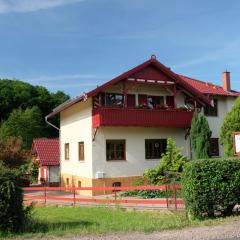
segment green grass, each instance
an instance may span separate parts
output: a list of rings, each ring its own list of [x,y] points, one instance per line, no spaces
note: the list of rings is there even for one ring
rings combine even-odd
[[[0,232],[0,238],[20,238],[24,239],[28,238],[50,236],[77,235],[96,235],[109,234],[119,232],[142,232],[149,233],[155,231],[160,231],[166,229],[182,228],[188,226],[195,226],[210,225],[231,222],[231,221],[240,220],[240,217],[221,218],[210,220],[189,222],[186,217],[185,213],[181,212],[160,211],[158,212],[145,212],[127,211],[121,208],[115,209],[101,207],[97,208],[77,207],[35,207],[33,220],[27,230],[29,233],[25,233],[13,235],[7,235]]]

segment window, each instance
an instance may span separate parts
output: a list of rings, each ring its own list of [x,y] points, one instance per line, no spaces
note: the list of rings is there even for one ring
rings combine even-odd
[[[78,187],[81,188],[81,181],[78,181]]]
[[[106,159],[109,160],[124,160],[126,159],[125,148],[125,140],[107,140],[106,143]]]
[[[215,98],[214,100],[214,107],[213,107],[209,105],[205,106],[204,109],[204,114],[207,116],[217,116],[218,114],[218,102]]]
[[[148,96],[147,98],[148,102],[148,106],[151,108],[155,108],[160,106],[164,104],[164,97],[162,96]]]
[[[65,143],[65,160],[69,160],[69,143]]]
[[[106,105],[109,106],[122,107],[124,103],[124,95],[122,94],[107,93],[106,96]]]
[[[84,142],[79,142],[78,145],[78,152],[79,160],[82,161],[84,160]]]
[[[146,139],[145,142],[145,155],[146,159],[160,159],[162,153],[165,153],[167,144],[167,140],[165,139]]]
[[[69,178],[66,178],[66,185],[69,186]]]
[[[219,156],[219,143],[218,138],[210,138],[210,155],[211,157],[215,156]]]

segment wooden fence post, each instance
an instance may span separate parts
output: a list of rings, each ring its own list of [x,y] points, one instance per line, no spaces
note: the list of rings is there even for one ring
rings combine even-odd
[[[45,183],[44,190],[44,203],[46,206],[47,198],[46,185]]]
[[[74,186],[74,190],[73,194],[74,200],[73,198],[74,202],[74,206],[75,208],[76,200],[76,191]]]

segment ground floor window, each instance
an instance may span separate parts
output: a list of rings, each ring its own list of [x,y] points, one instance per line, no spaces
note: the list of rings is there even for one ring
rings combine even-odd
[[[215,156],[219,156],[219,142],[218,138],[210,138],[210,155],[211,157]]]
[[[80,161],[84,161],[84,142],[79,142],[78,145],[78,153],[79,159]]]
[[[107,140],[106,143],[106,160],[125,160],[126,158],[126,147],[125,140]]]
[[[145,139],[145,158],[148,159],[160,159],[162,153],[165,153],[167,144],[167,139]]]

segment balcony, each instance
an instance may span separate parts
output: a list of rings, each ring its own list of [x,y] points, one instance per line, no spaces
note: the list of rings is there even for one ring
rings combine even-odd
[[[112,126],[135,127],[154,127],[175,128],[187,128],[191,126],[191,122],[193,115],[193,110],[168,109],[163,110],[151,109],[124,108],[99,107],[100,108],[93,109],[92,116],[92,124],[94,129],[101,126]]]

